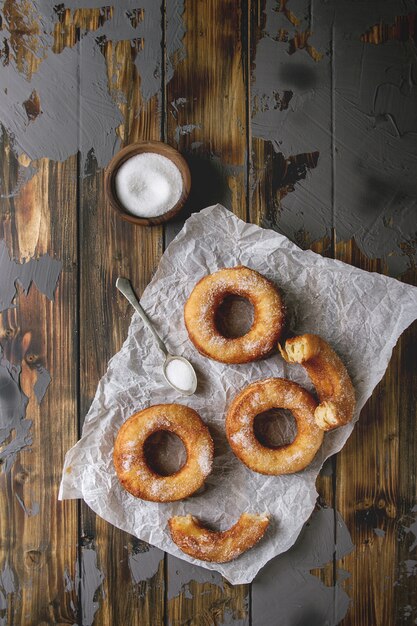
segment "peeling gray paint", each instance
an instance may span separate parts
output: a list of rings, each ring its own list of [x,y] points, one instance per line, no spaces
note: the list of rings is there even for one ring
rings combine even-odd
[[[16,498],[24,512],[27,517],[31,517],[36,515],[40,512],[40,507],[39,502],[33,501],[30,505],[26,505],[22,497],[19,496],[19,494],[15,493]]]
[[[174,140],[177,145],[179,145],[180,139],[181,136],[188,135],[192,133],[195,129],[200,129],[203,127],[199,124],[185,124],[187,125],[177,126],[174,133]]]
[[[121,113],[110,97],[108,91],[105,60],[93,38],[86,37],[73,48],[66,48],[59,54],[48,53],[29,83],[18,71],[13,61],[8,65],[0,67],[0,83],[6,86],[6,91],[0,90],[0,106],[2,113],[2,123],[11,137],[13,150],[18,154],[25,153],[32,161],[44,157],[58,161],[63,161],[80,149],[83,155],[92,147],[100,165],[104,165],[112,156],[116,141],[116,128],[122,121]],[[28,97],[34,88],[39,93],[43,112],[33,122],[28,123],[22,104]]]
[[[186,32],[183,17],[184,9],[185,5],[184,0],[173,0],[166,3],[166,59],[167,63],[166,70],[166,82],[170,81],[174,75],[174,71],[185,58],[186,54],[183,40]]]
[[[223,619],[221,622],[217,622],[218,626],[248,626],[249,622],[249,618],[246,616],[241,619],[237,619],[232,610],[225,609],[224,612]]]
[[[41,403],[44,396],[51,381],[51,377],[49,371],[45,367],[41,366],[37,368],[37,379],[34,386],[34,392],[36,397],[39,404]]]
[[[209,583],[217,586],[223,590],[223,577],[217,572],[208,570],[204,568],[187,563],[171,555],[168,561],[168,577],[169,583],[167,593],[167,599],[170,600],[182,593],[189,594],[189,586],[190,582],[194,581],[198,583]]]
[[[12,601],[11,606],[13,607],[16,603],[20,594],[20,592],[17,575],[7,560],[6,560],[3,565],[2,569],[0,571],[0,626],[6,626],[14,622],[14,615],[9,613],[10,604],[9,601],[11,595],[12,597]]]
[[[140,76],[140,88],[144,103],[161,91],[162,77],[162,13],[161,4],[152,0],[143,0],[139,3],[143,13],[143,20],[132,20],[132,14],[139,6],[132,0],[112,3],[113,15],[94,31],[80,30],[79,39],[73,47],[66,47],[60,52],[53,52],[53,30],[59,19],[56,2],[52,0],[40,0],[36,5],[36,20],[41,34],[31,35],[37,43],[29,42],[33,54],[41,61],[38,69],[30,77],[26,67],[21,73],[12,53],[7,64],[0,64],[0,105],[3,125],[10,137],[12,146],[17,155],[24,153],[32,160],[45,157],[61,162],[80,150],[84,165],[88,152],[93,151],[99,167],[105,166],[119,146],[117,128],[123,121],[117,104],[125,98],[122,94],[109,91],[107,72],[102,46],[108,41],[115,43],[121,41],[142,42],[144,46],[139,46],[134,62]],[[184,58],[183,36],[184,28],[182,20],[183,2],[169,3],[166,19],[170,22],[167,39],[167,81],[172,77],[174,63]],[[103,2],[69,0],[58,10],[103,7]],[[39,99],[41,114],[28,118],[24,103],[29,102],[35,91]],[[3,19],[4,41],[8,39],[8,22]]]
[[[301,625],[316,626],[336,626],[346,614],[349,606],[349,598],[338,583],[332,587],[327,587],[315,576],[310,573],[311,569],[320,568],[335,558],[340,559],[354,548],[349,532],[341,517],[337,513],[336,534],[337,540],[335,546],[334,537],[335,518],[333,509],[322,509],[314,513],[294,545],[289,551],[275,558],[266,565],[254,580],[252,588],[252,626],[263,626],[268,623],[277,626]]]
[[[32,436],[30,432],[32,421],[25,418],[25,415],[28,399],[22,391],[19,384],[19,379],[21,368],[10,363],[3,355],[3,352],[0,346],[0,462],[3,466],[5,472],[10,471],[18,453],[32,443]]]
[[[417,575],[417,561],[414,557],[417,546],[417,504],[411,509],[409,518],[414,519],[409,525],[403,522],[398,529],[399,531],[397,539],[401,544],[400,550],[404,555],[404,549],[409,551],[410,557],[404,559],[399,562],[396,570],[397,576],[394,582],[394,587],[398,587],[397,595],[400,600],[408,600],[414,604],[401,605],[397,606],[397,615],[401,618],[407,619],[405,623],[417,623],[417,607],[415,600],[415,589],[417,589],[414,579]],[[409,618],[416,618],[411,622]]]
[[[67,567],[65,567],[64,572],[64,591],[71,594],[74,590],[75,586],[74,582],[71,577],[70,573]],[[73,614],[75,618],[77,618],[78,610],[77,606],[75,604],[72,599],[71,597],[70,599],[70,606]]]
[[[417,560],[412,559],[408,559],[403,562],[403,563],[405,567],[405,570],[407,577],[413,576],[417,576]]]
[[[64,589],[66,593],[70,593],[74,592],[80,606],[81,615],[77,616],[78,611],[73,602],[70,603],[74,614],[81,619],[77,626],[93,626],[95,615],[99,607],[100,597],[104,597],[104,592],[102,586],[105,576],[98,566],[97,559],[97,553],[92,544],[91,539],[85,539],[86,544],[81,547],[81,568],[79,561],[76,562],[75,571],[75,580],[73,580],[67,567],[64,571]]]
[[[97,562],[97,554],[94,548],[88,547],[83,547],[81,553],[81,570],[77,561],[76,570],[76,590],[79,590],[79,597],[81,604],[81,626],[92,626],[94,621],[94,617],[99,607],[99,601],[100,597],[103,593],[101,587],[105,577],[103,572],[99,568]]]
[[[347,571],[342,568],[338,568],[337,571],[337,579],[339,583],[340,583],[350,578],[351,576],[350,572]]]
[[[272,0],[267,0],[263,33],[257,45],[252,89],[253,135],[271,142],[276,153],[282,153],[286,159],[291,155],[319,151],[318,166],[295,185],[294,190],[283,198],[278,223],[271,223],[292,238],[299,229],[306,229],[314,239],[329,235],[329,225],[335,225],[339,239],[355,238],[364,253],[371,257],[385,257],[393,274],[404,271],[416,252],[412,238],[416,228],[415,219],[417,207],[417,117],[417,59],[412,41],[390,41],[378,46],[362,42],[361,37],[372,25],[382,23],[392,24],[396,15],[405,15],[415,9],[413,2],[362,3],[360,11],[355,11],[351,0],[343,0],[335,4],[320,0],[312,4],[311,19],[307,1],[291,3],[290,9],[300,20],[300,26],[294,27]],[[323,56],[316,62],[304,48],[288,54],[288,43],[276,40],[279,28],[285,28],[291,37],[298,31],[313,30],[308,42]],[[280,94],[291,91],[292,95],[287,107],[276,106],[276,91]],[[400,246],[408,242],[406,253]]]
[[[411,532],[414,536],[414,540],[409,550],[410,552],[417,548],[417,505],[416,505],[412,508],[411,512],[414,514],[415,520],[415,521],[405,528],[406,533],[410,533]]]
[[[331,59],[328,52],[333,16],[333,7],[323,2],[314,3],[315,19],[320,25],[320,39],[315,42],[315,46],[324,56],[318,64],[302,49],[289,56],[287,43],[273,40],[280,28],[286,28],[292,36],[297,30],[282,13],[276,11],[276,1],[267,0],[265,11],[265,28],[256,48],[255,67],[251,91],[252,101],[252,135],[271,142],[275,153],[283,156],[284,160],[292,156],[315,152],[319,154],[317,164],[313,172],[307,170],[301,180],[296,184],[293,192],[288,194],[281,202],[280,215],[274,220],[271,214],[267,225],[277,228],[293,240],[295,233],[302,228],[311,233],[313,239],[329,234],[332,221],[332,192],[331,185],[332,145],[330,133],[331,99],[329,87],[331,83]],[[308,30],[309,2],[306,0],[291,9],[301,21],[299,30]],[[291,99],[286,108],[276,107],[276,92],[283,94],[291,91]],[[273,162],[270,166],[275,170],[277,164]]]
[[[187,102],[187,98],[183,97],[180,97],[170,102],[171,108],[171,113],[175,119],[177,119],[180,108],[182,108]]]
[[[28,399],[21,389],[19,379],[21,370],[20,366],[11,364],[4,356],[3,351],[0,345],[0,460],[6,472],[10,470],[18,453],[32,443],[31,427],[32,421],[25,417]],[[5,242],[0,240],[0,310],[5,310],[13,306],[17,291],[16,284],[20,283],[26,295],[33,281],[41,293],[52,300],[62,266],[61,261],[52,258],[46,254],[37,259],[32,259],[22,263],[12,260],[8,252]],[[42,399],[51,379],[49,372],[43,366],[39,366],[34,391],[39,403]],[[29,509],[18,495],[17,497],[24,511],[29,515],[35,515],[38,511],[38,504],[33,504]]]
[[[51,258],[47,253],[37,259],[31,259],[26,262],[20,263],[11,259],[5,241],[0,239],[0,312],[15,305],[13,302],[17,293],[16,282],[20,283],[25,294],[27,294],[33,281],[39,290],[51,300],[54,300],[54,293],[56,286],[62,267],[61,261]]]
[[[27,166],[19,166],[17,173],[17,179],[14,184],[14,187],[10,190],[5,186],[9,183],[4,179],[0,179],[0,198],[5,199],[12,198],[18,195],[21,190],[29,180],[33,177],[37,170],[38,169],[31,164]],[[0,141],[4,141],[5,137],[5,131],[4,127],[0,123]]]
[[[158,571],[160,564],[164,557],[164,553],[158,549],[142,543],[139,550],[134,550],[128,554],[128,563],[133,583],[136,584],[151,579]]]

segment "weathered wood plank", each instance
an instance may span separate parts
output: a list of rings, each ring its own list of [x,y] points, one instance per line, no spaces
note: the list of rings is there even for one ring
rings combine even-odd
[[[251,78],[250,85],[251,129],[250,172],[250,220],[265,227],[271,227],[285,234],[303,248],[309,248],[325,256],[332,256],[331,181],[331,152],[330,79],[331,67],[328,59],[296,48],[289,53],[288,40],[311,30],[312,13],[307,2],[302,3],[292,10],[285,3],[251,2],[250,45]],[[261,581],[252,585],[252,623],[258,625],[268,622],[285,624],[286,614],[284,607],[278,618],[275,604],[267,601],[268,594],[273,594],[273,584],[268,586],[268,593],[263,588]],[[320,506],[334,508],[334,460],[328,460],[317,481]],[[334,584],[334,563],[332,557],[311,572],[329,587]],[[313,199],[321,202],[324,216],[319,220],[314,220],[311,204]],[[313,588],[306,586],[298,591],[297,601],[308,603]],[[281,557],[277,557],[270,566],[271,573],[276,567],[276,584],[280,587]],[[298,132],[298,126],[304,129],[306,118],[311,122],[312,133]],[[321,28],[328,34],[328,20],[321,15]],[[317,185],[321,186],[319,201],[316,195]],[[318,86],[317,92],[311,91],[313,84]],[[261,574],[259,580],[265,582],[266,578]],[[332,602],[330,594],[325,601]],[[323,123],[323,115],[329,114]],[[313,180],[318,176],[320,183]]]
[[[331,32],[332,8],[324,2],[312,2],[305,0],[290,8],[285,1],[278,3],[267,0],[251,3],[250,58],[251,68],[250,92],[251,122],[250,184],[249,188],[251,200],[250,220],[267,227],[275,228],[306,249],[316,240],[331,236],[333,223],[332,204],[331,80],[331,60],[329,54]]]
[[[337,233],[341,243],[336,246],[336,257],[363,269],[399,276],[409,266],[409,271],[402,279],[415,284],[415,247],[412,243],[415,229],[416,164],[417,148],[411,132],[409,111],[416,109],[417,97],[415,90],[410,90],[406,95],[396,86],[402,83],[404,70],[414,71],[405,62],[411,39],[410,25],[414,23],[415,15],[402,11],[396,2],[367,3],[357,15],[352,2],[345,0],[338,3],[333,30],[334,67],[333,94],[334,158],[334,207]],[[352,598],[352,607],[343,624],[356,626],[371,623],[377,625],[411,624],[416,618],[415,571],[411,565],[416,554],[410,551],[414,538],[409,529],[413,522],[416,497],[416,454],[415,384],[417,363],[411,352],[415,350],[417,329],[415,325],[404,333],[394,350],[387,372],[363,411],[352,435],[337,461],[337,499],[338,507],[351,531],[357,550],[344,560],[344,566],[352,575],[344,584]]]
[[[12,256],[19,261],[47,253],[62,260],[63,268],[53,302],[32,285],[27,296],[20,291],[16,307],[2,313],[0,344],[8,361],[21,367],[20,386],[28,398],[25,418],[32,421],[26,443],[9,470],[6,457],[5,469],[0,476],[0,523],[2,539],[0,561],[7,607],[2,606],[1,617],[9,624],[37,623],[48,624],[74,623],[77,619],[77,594],[74,586],[77,551],[77,502],[58,502],[58,489],[65,452],[77,440],[77,352],[76,335],[77,277],[75,269],[77,261],[76,234],[76,158],[72,157],[63,163],[54,163],[44,159],[31,165],[38,170],[16,196],[2,199],[0,226],[0,238],[4,238]],[[5,135],[2,150],[3,193],[12,192],[17,181],[18,163],[11,153]],[[52,382],[40,404],[35,392],[39,371],[44,371],[49,370]],[[8,574],[9,585],[4,584]]]
[[[166,140],[183,153],[190,167],[192,179],[191,194],[185,210],[177,221],[166,226],[166,241],[169,242],[182,226],[184,220],[190,213],[219,202],[231,209],[242,219],[247,219],[246,183],[247,155],[247,96],[246,39],[247,19],[244,3],[227,2],[194,2],[178,0],[167,0],[166,17],[167,41],[175,36],[178,25],[178,16],[182,13],[184,57],[177,62],[175,71],[166,88]]]
[[[416,420],[416,387],[417,367],[412,347],[416,345],[417,324],[413,324],[403,335],[395,348],[386,374],[362,412],[360,419],[345,447],[337,457],[337,505],[351,532],[357,550],[343,559],[343,568],[351,574],[343,585],[353,600],[350,612],[342,623],[347,626],[361,626],[368,623],[387,626],[410,623],[407,607],[412,607],[415,590],[415,579],[407,565],[413,557],[410,550],[414,538],[409,529],[414,520],[413,510],[416,500],[416,466],[415,445],[417,433]],[[339,243],[336,248],[338,258],[369,271],[386,272],[386,266],[379,260],[369,260],[359,250],[353,241]],[[413,277],[409,275],[407,280],[412,281]]]
[[[184,154],[191,168],[192,186],[188,207],[175,223],[167,225],[165,244],[169,242],[182,226],[185,217],[192,212],[218,202],[222,203],[243,219],[247,219],[247,61],[246,48],[247,24],[246,3],[218,0],[211,2],[166,0],[166,34],[168,42],[174,36],[178,27],[178,15],[182,13],[184,57],[177,62],[175,72],[166,88],[166,139]],[[219,623],[248,624],[249,585],[231,586],[221,576],[188,564],[168,555],[167,564],[168,623],[177,626],[184,623],[192,625]]]
[[[115,290],[115,281],[118,275],[129,276],[139,295],[150,279],[162,252],[162,229],[158,227],[146,228],[136,227],[121,220],[111,208],[104,197],[103,170],[98,167],[94,155],[90,154],[81,173],[80,188],[80,313],[82,321],[80,333],[81,399],[80,403],[81,419],[85,415],[93,398],[99,378],[104,374],[109,358],[119,349],[126,335],[132,312],[128,304]],[[99,625],[130,624],[164,624],[164,561],[162,552],[141,542],[104,522],[83,505],[81,523],[81,558],[92,570],[85,572],[85,584],[91,578],[94,583],[85,589],[82,605],[83,614]],[[161,79],[155,95],[144,101],[144,76],[139,75],[138,62],[140,55],[144,55],[149,66],[162,66],[162,26],[154,19],[158,12],[156,4],[145,3],[145,10],[131,15],[138,23],[144,20],[145,37],[118,41],[120,34],[116,31],[114,40],[109,37],[103,39],[100,46],[105,59],[109,90],[118,104],[122,120],[118,132],[122,145],[146,139],[160,139],[160,119]],[[150,42],[159,36],[159,48],[153,49]],[[83,158],[87,157],[85,146],[80,146]]]

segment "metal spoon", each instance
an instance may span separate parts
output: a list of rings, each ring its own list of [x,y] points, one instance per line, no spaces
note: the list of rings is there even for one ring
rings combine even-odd
[[[134,293],[133,289],[129,280],[122,277],[118,277],[116,283],[117,288],[126,298],[138,313],[146,327],[151,331],[160,349],[165,356],[165,360],[163,364],[163,374],[165,379],[171,387],[172,387],[179,393],[185,396],[191,395],[195,393],[197,385],[197,377],[194,369],[191,363],[186,358],[179,356],[171,355],[168,351],[165,345],[157,333],[151,322],[147,316],[144,310],[139,303]],[[178,387],[167,377],[167,365],[174,360],[178,360],[183,362],[189,368],[192,379],[192,385],[189,390],[185,390]]]

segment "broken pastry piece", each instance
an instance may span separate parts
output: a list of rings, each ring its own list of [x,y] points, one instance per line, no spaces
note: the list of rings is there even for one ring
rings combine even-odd
[[[183,552],[194,558],[205,561],[221,563],[231,561],[254,546],[263,536],[269,524],[269,519],[267,515],[243,513],[235,524],[226,531],[218,532],[212,531],[203,527],[197,518],[191,515],[183,516],[176,516],[169,519],[168,523],[172,539]]]
[[[314,413],[316,424],[325,431],[331,430],[350,422],[353,416],[355,405],[355,393],[351,380],[344,364],[327,342],[317,335],[311,334],[304,334],[287,340],[284,347],[278,346],[282,356],[288,363],[299,363],[305,368],[316,389],[320,402]]]

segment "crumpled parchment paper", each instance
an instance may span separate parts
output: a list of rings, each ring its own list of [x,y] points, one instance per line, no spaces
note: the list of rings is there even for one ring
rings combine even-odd
[[[123,348],[110,360],[107,371],[99,383],[94,400],[86,418],[81,439],[66,455],[59,499],[82,498],[101,518],[182,559],[219,572],[234,584],[251,582],[261,567],[293,544],[314,507],[317,495],[314,482],[325,459],[341,449],[354,427],[352,423],[325,435],[324,444],[315,459],[305,471],[286,476],[264,476],[251,471],[235,458],[227,442],[224,430],[225,412],[234,395],[250,382],[267,377],[286,377],[312,389],[302,366],[285,364],[278,353],[263,361],[241,365],[226,365],[209,360],[198,353],[188,338],[183,319],[183,306],[195,283],[206,274],[221,268],[242,264],[257,270],[276,283],[283,293],[288,309],[289,327],[294,333],[312,332],[321,335],[337,350],[351,374],[357,394],[357,407],[354,420],[384,374],[397,339],[417,316],[417,289],[385,276],[360,270],[338,261],[324,258],[310,251],[303,251],[279,233],[245,223],[219,204],[191,216],[180,233],[165,251],[155,276],[144,292],[141,302],[171,353],[187,356],[197,369],[199,384],[196,395],[186,398],[179,396],[165,382],[162,375],[163,356],[135,312]],[[178,402],[193,407],[209,426],[215,443],[214,467],[203,491],[183,501],[160,504],[138,500],[120,486],[112,464],[113,444],[120,426],[133,413],[152,404]],[[190,513],[220,529],[229,528],[243,511],[270,513],[272,522],[262,542],[233,562],[220,564],[197,561],[182,553],[171,540],[167,527],[168,517]]]

